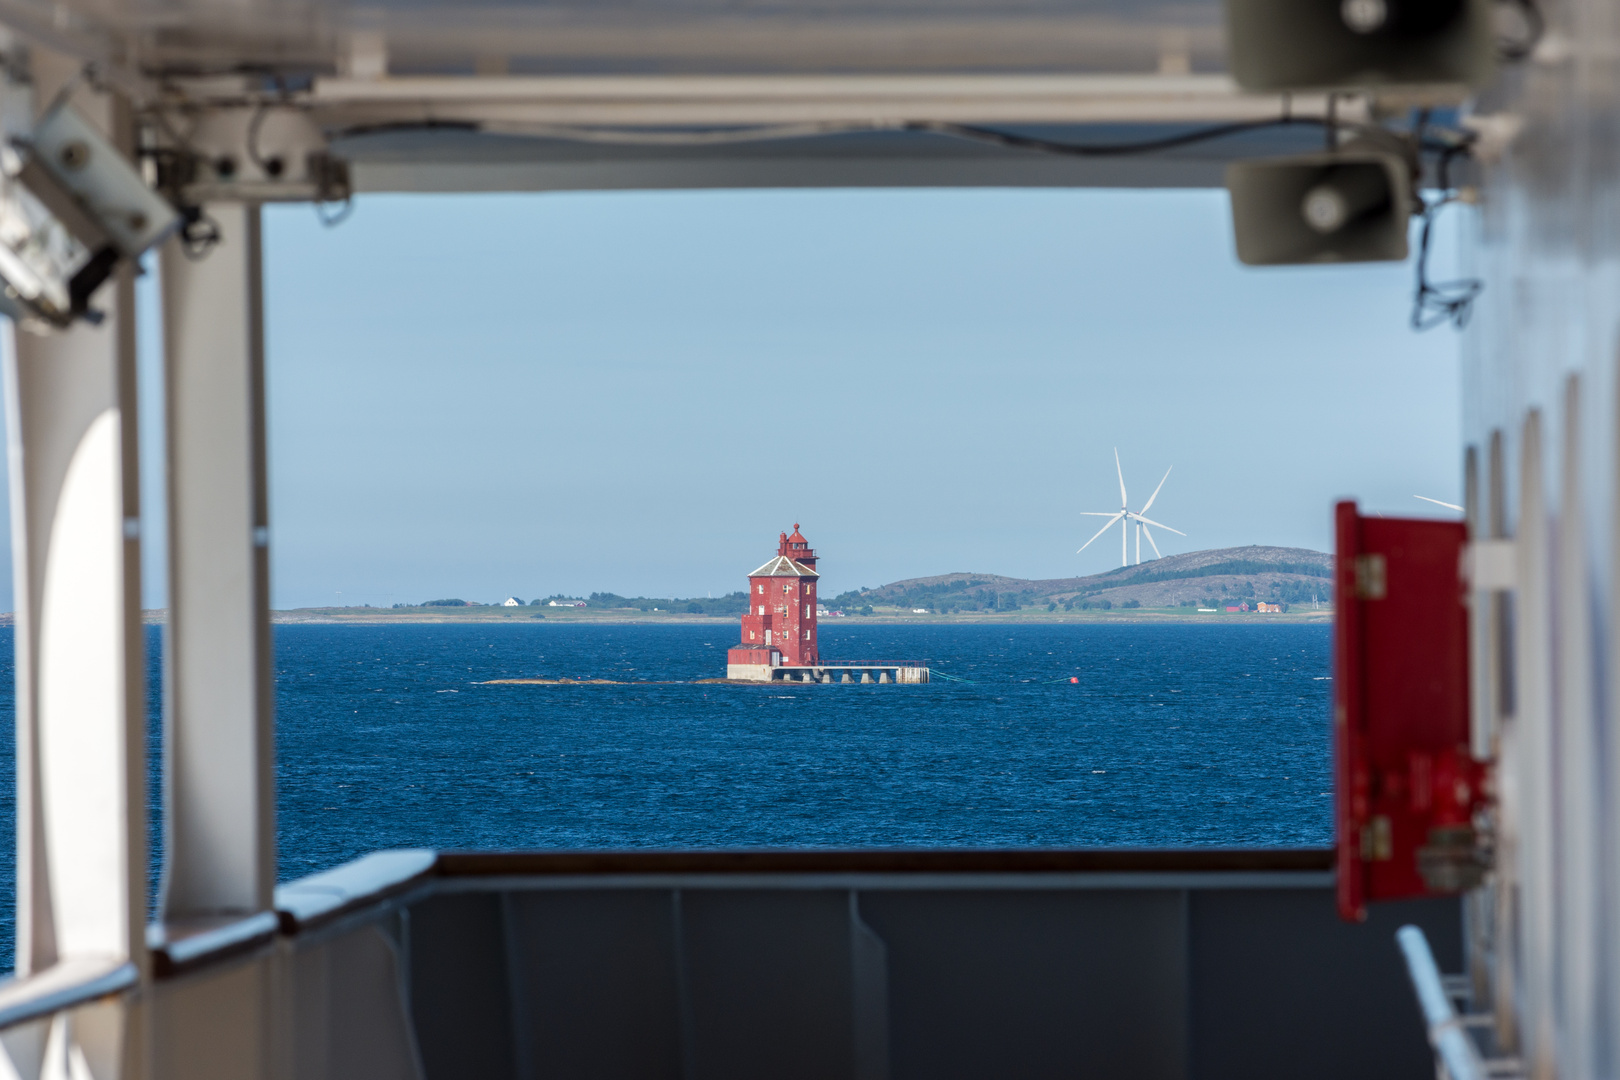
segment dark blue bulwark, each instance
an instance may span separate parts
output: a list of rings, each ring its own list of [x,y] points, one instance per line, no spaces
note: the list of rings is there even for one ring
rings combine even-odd
[[[409,905],[407,949],[417,1036],[429,1080],[476,1074],[487,1077],[855,1078],[1060,1077],[1185,1080],[1298,1076],[1427,1080],[1434,1068],[1393,933],[1404,922],[1423,926],[1448,972],[1461,966],[1460,905],[1453,899],[1376,905],[1367,923],[1347,925],[1336,916],[1328,851],[1205,851],[827,851],[483,853],[441,856],[437,893]]]

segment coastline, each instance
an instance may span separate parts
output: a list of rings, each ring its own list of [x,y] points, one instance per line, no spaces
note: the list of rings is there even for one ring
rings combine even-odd
[[[418,609],[317,608],[274,611],[271,619],[276,625],[305,624],[340,625],[486,624],[588,625],[739,625],[739,617],[610,609],[563,609],[559,612],[547,611],[541,620],[525,609],[469,609],[428,612]],[[1049,611],[1041,609],[995,612],[963,612],[927,615],[896,611],[878,611],[869,616],[824,617],[817,621],[822,629],[868,625],[954,625],[1097,624],[1179,624],[1220,623],[1267,624],[1332,623],[1332,609],[1266,613],[1198,613],[1184,609],[1145,609]]]
[[[271,611],[273,625],[541,625],[545,626],[574,625],[632,626],[637,625],[739,625],[739,617],[667,612],[646,612],[615,610],[547,612],[544,619],[536,619],[524,609],[407,610],[359,607],[355,608],[306,608]],[[1221,624],[1225,625],[1332,624],[1332,609],[1268,613],[1197,613],[1182,609],[1140,609],[1047,612],[1043,609],[942,614],[879,611],[869,616],[859,615],[820,619],[821,628],[873,625],[1018,625],[1041,624]],[[163,625],[166,621],[165,609],[147,609],[141,614],[145,625]],[[16,625],[14,613],[0,612],[0,627]]]

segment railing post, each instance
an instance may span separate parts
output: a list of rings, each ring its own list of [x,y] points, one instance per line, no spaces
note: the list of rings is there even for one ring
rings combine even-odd
[[[260,221],[257,204],[210,204],[205,212],[219,226],[220,242],[197,260],[172,239],[162,252],[165,332],[169,566],[169,612],[165,656],[165,807],[166,853],[161,912],[166,923],[269,911],[275,880],[272,665],[269,616]]]

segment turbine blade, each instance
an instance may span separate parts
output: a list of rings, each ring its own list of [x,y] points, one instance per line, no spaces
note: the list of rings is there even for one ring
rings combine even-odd
[[[1110,516],[1110,520],[1104,524],[1102,528],[1082,545],[1082,548],[1077,550],[1077,554],[1084,551],[1087,546],[1105,533],[1122,515],[1120,514],[1115,514]]]
[[[1465,512],[1464,507],[1423,496],[1417,495],[1414,498],[1432,503],[1457,512]]]
[[[1162,558],[1162,554],[1160,553],[1152,536],[1151,530],[1144,525],[1139,525],[1143,534],[1145,534],[1155,554],[1155,558]]]
[[[1134,516],[1141,522],[1154,527],[1158,527],[1185,537],[1186,534],[1167,526],[1142,516],[1138,514]]]
[[[1142,508],[1140,513],[1146,513],[1153,503],[1172,469],[1167,469],[1166,473],[1147,502]]]
[[[1120,464],[1117,447],[1114,450],[1116,458],[1116,470],[1118,475],[1121,493],[1122,504],[1122,508],[1128,507],[1128,498]]]
[[[1081,516],[1097,516],[1112,517],[1117,516],[1119,512],[1080,512]]]

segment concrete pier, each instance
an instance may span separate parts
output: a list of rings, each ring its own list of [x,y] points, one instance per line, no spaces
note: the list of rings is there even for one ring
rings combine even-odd
[[[896,664],[857,664],[848,664],[792,666],[791,665],[734,667],[729,670],[732,679],[738,681],[863,684],[919,684],[931,682],[930,670],[927,666]]]

